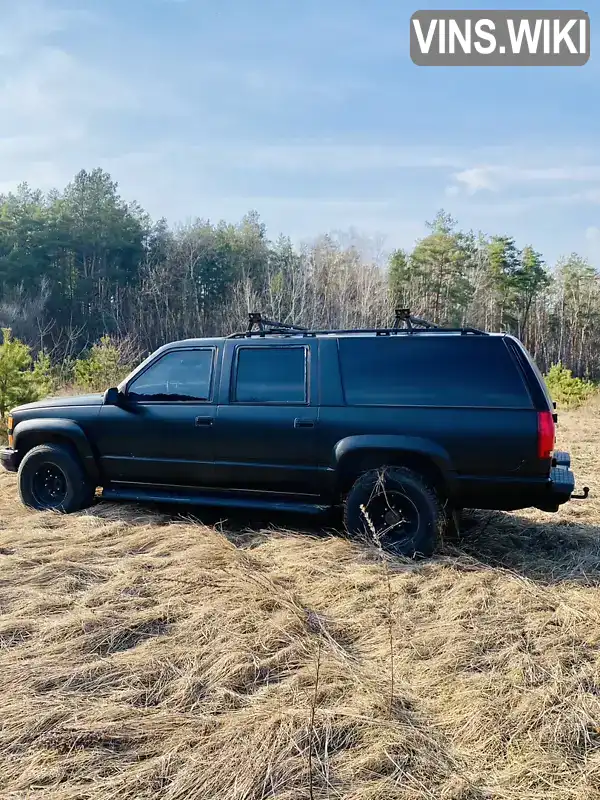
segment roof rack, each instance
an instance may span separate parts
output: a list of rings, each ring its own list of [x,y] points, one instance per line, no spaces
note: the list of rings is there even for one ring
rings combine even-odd
[[[248,316],[249,318],[248,327],[246,331],[241,333],[235,333],[227,338],[241,338],[255,336],[262,336],[275,333],[282,334],[308,334],[308,329],[300,326],[274,321],[264,318],[260,312],[250,312]],[[253,330],[256,325],[257,330]]]
[[[487,332],[473,327],[445,328],[420,318],[412,316],[409,309],[397,308],[395,314],[394,330],[398,332],[416,333],[420,332],[435,333],[446,333],[451,332],[456,333],[478,335],[489,335]],[[400,327],[403,322],[404,328]]]
[[[260,312],[249,312],[249,323],[246,331],[230,334],[230,339],[272,335],[313,337],[318,335],[367,334],[374,334],[380,336],[385,336],[401,334],[409,335],[421,333],[458,333],[464,335],[481,335],[488,336],[487,332],[472,327],[450,328],[444,328],[411,315],[409,309],[396,309],[393,327],[366,328],[331,330],[311,330],[300,326],[274,321],[264,318]]]
[[[427,329],[425,330],[439,329],[439,326],[411,315],[410,309],[405,309],[399,308],[395,310],[394,330],[400,328],[401,323],[404,323],[405,329],[413,331],[415,327],[418,329]]]

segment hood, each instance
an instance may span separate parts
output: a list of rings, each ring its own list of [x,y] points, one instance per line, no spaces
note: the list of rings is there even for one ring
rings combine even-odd
[[[12,409],[10,413],[16,413],[24,411],[39,409],[68,407],[79,406],[98,406],[103,404],[103,394],[90,394],[86,395],[61,397],[49,398],[39,401],[18,406]]]

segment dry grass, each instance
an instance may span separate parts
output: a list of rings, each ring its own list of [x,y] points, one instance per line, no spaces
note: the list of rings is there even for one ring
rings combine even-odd
[[[479,514],[471,531],[429,563],[388,565],[389,584],[378,551],[334,536],[312,536],[296,532],[237,534],[137,508],[101,503],[88,513],[69,517],[25,512],[17,503],[14,475],[0,475],[0,795],[5,798],[129,800],[136,798],[248,800],[301,798],[481,800],[485,798],[600,798],[600,499],[572,505],[557,513]],[[560,443],[571,449],[579,477],[600,494],[596,465],[600,446],[600,409],[592,408],[564,416]],[[393,648],[390,644],[389,604],[393,605]],[[392,707],[390,662],[394,658]]]

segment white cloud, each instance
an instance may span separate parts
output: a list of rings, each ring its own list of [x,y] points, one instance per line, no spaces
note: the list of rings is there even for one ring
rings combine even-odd
[[[28,50],[42,39],[64,30],[69,21],[69,14],[52,8],[42,0],[21,0],[17,3],[12,0],[0,0],[0,16],[2,23],[0,30],[0,58],[7,58],[17,56]]]
[[[492,192],[541,183],[600,183],[600,165],[594,163],[559,166],[552,164],[543,164],[534,167],[508,163],[472,167],[453,173],[454,185],[459,191],[463,190],[470,195],[486,190]],[[531,153],[530,162],[535,162],[537,154]]]
[[[332,139],[309,138],[316,130],[332,130],[329,115],[321,125],[319,105],[331,108],[369,80],[369,71],[323,69],[296,61],[266,50],[265,57],[233,46],[249,33],[231,25],[232,46],[204,53],[201,48],[173,53],[163,46],[163,35],[143,26],[132,34],[123,28],[121,18],[106,11],[109,4],[94,4],[102,18],[57,8],[63,0],[0,0],[0,193],[25,180],[42,190],[66,184],[80,168],[104,167],[118,180],[125,198],[136,199],[156,217],[165,214],[173,223],[192,215],[234,219],[255,206],[274,234],[281,230],[302,238],[323,230],[355,226],[362,231],[387,231],[393,244],[406,246],[424,231],[422,222],[446,203],[464,226],[492,223],[501,215],[516,225],[538,219],[542,237],[553,238],[546,220],[552,207],[584,205],[600,205],[600,152],[578,150],[569,143],[556,148],[534,144],[474,147],[471,141],[455,145],[445,133],[429,140],[415,138],[406,127],[399,134],[361,119],[349,127],[341,113],[338,134]],[[333,32],[342,46],[361,41],[369,53],[382,26],[363,33],[356,17],[350,20],[349,40],[338,36],[339,17],[332,15],[326,31],[321,24],[318,35],[334,48]],[[294,19],[283,32],[292,44],[303,36]],[[307,117],[291,126],[285,114],[306,108]],[[281,44],[280,30],[275,27],[267,34]],[[300,19],[309,33],[317,20]],[[188,19],[188,9],[178,14],[170,16]],[[281,124],[270,125],[281,110]],[[298,138],[281,131],[302,131]],[[583,223],[575,233],[581,243]],[[351,132],[367,130],[361,138]]]
[[[10,126],[24,121],[30,126],[47,127],[55,123],[68,125],[74,118],[85,119],[88,113],[96,110],[126,108],[135,101],[135,95],[127,90],[125,84],[116,81],[106,74],[88,67],[63,50],[52,47],[38,47],[26,63],[15,65],[7,70],[0,82],[0,113]]]
[[[596,226],[589,226],[584,233],[586,245],[585,246],[585,253],[591,261],[597,264],[600,259],[600,227]]]
[[[479,191],[484,190],[496,191],[499,187],[498,177],[502,174],[504,168],[498,167],[491,167],[475,167],[460,171],[453,176],[457,183],[465,189],[468,194],[474,194]]]
[[[413,146],[378,145],[365,143],[346,143],[342,141],[318,141],[294,140],[283,143],[261,143],[232,140],[206,143],[193,148],[194,158],[203,159],[208,156],[213,163],[215,159],[231,165],[297,173],[317,172],[324,174],[370,172],[411,169],[455,169],[465,163],[467,152],[459,149]],[[180,145],[173,143],[172,149],[179,149]]]
[[[537,209],[545,209],[575,206],[579,205],[583,206],[600,205],[600,190],[588,190],[590,191],[556,193],[530,194],[524,196],[498,195],[501,199],[483,203],[479,201],[471,206],[477,208],[477,212],[488,219],[501,216],[510,217],[522,216],[533,212]],[[470,207],[465,205],[463,209]],[[451,196],[456,198],[456,194]]]
[[[200,144],[191,144],[183,138],[165,138],[133,153],[122,153],[123,159],[128,162],[132,157],[138,164],[142,158],[146,164],[153,162],[156,169],[178,170],[184,163],[190,169],[200,169],[215,172],[235,173],[239,176],[259,172],[264,176],[289,178],[297,176],[323,180],[323,185],[338,178],[377,176],[395,171],[418,170],[438,172],[456,167],[464,162],[466,153],[435,148],[430,149],[417,146],[400,146],[322,141],[291,140],[284,143],[210,137]]]
[[[109,64],[96,65],[90,61],[76,57],[64,44],[58,45],[55,34],[73,33],[72,28],[88,35],[98,20],[92,13],[60,10],[54,3],[41,0],[21,0],[17,3],[0,1],[1,26],[0,33],[0,162],[1,190],[6,191],[25,181],[45,190],[66,183],[81,166],[90,166],[89,157],[102,140],[101,131],[116,115],[129,113],[142,108],[145,100],[143,91],[133,91],[126,78],[112,72]]]
[[[589,226],[585,231],[585,237],[587,241],[600,245],[600,228],[596,226]]]

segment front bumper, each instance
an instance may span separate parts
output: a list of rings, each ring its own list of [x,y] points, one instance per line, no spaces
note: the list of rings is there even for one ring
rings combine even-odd
[[[5,469],[12,472],[18,472],[18,451],[8,447],[4,448],[0,449],[0,462]]]

